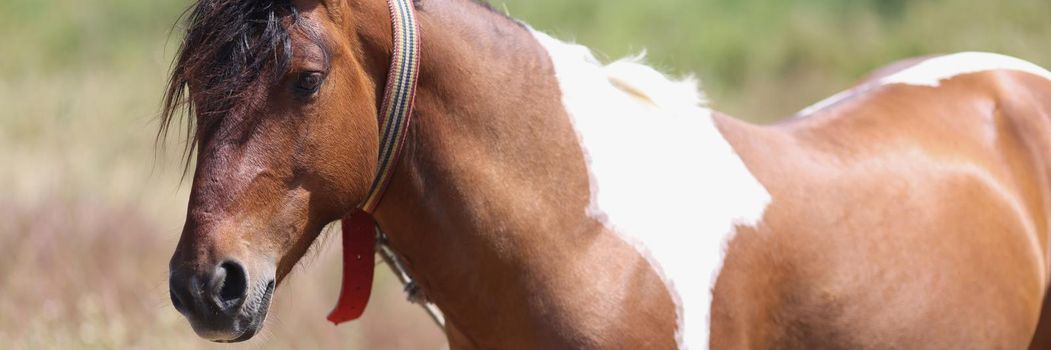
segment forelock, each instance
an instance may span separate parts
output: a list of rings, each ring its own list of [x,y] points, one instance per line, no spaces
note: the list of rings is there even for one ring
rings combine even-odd
[[[291,29],[295,28],[300,17],[290,0],[197,0],[185,15],[186,31],[172,68],[163,104],[161,127],[159,137],[165,135],[175,119],[184,112],[192,118],[187,118],[187,150],[190,154],[198,137],[194,122],[211,123],[233,109],[240,107],[263,87],[276,82],[290,69],[293,57]]]

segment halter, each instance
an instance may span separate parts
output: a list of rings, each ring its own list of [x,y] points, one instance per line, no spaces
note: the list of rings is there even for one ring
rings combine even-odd
[[[418,25],[411,0],[387,0],[391,15],[393,36],[391,63],[379,116],[380,132],[380,145],[377,171],[365,201],[360,204],[357,209],[342,220],[343,240],[343,275],[340,296],[335,308],[328,316],[328,320],[336,324],[358,319],[364,311],[370,297],[374,274],[376,246],[380,246],[381,255],[402,282],[406,284],[406,291],[415,288],[393,251],[388,247],[384,237],[377,245],[377,237],[383,237],[383,232],[373,218],[374,211],[381,200],[390,180],[407,136],[407,130],[411,119],[419,71],[420,42]],[[431,305],[422,303],[434,320],[441,326],[444,322],[438,310]]]

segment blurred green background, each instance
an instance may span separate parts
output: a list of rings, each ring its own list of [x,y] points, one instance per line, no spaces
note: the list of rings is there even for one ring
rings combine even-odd
[[[189,182],[181,182],[180,140],[171,140],[159,150],[153,146],[162,87],[181,30],[175,21],[189,4],[188,0],[1,0],[0,11],[0,348],[192,348],[215,347],[198,339],[168,303],[165,264],[179,236]],[[601,57],[613,59],[647,50],[651,64],[674,75],[697,74],[716,109],[756,122],[774,121],[844,88],[873,69],[905,57],[970,50],[992,51],[1015,55],[1051,68],[1051,0],[662,0],[656,1],[596,0],[495,0],[493,6],[556,36],[592,46]],[[238,347],[308,348],[323,347],[404,348],[442,348],[443,340],[418,309],[402,301],[401,292],[386,272],[365,320],[336,328],[322,320],[338,291],[337,245],[328,243],[315,251],[277,295],[269,323],[260,337]]]

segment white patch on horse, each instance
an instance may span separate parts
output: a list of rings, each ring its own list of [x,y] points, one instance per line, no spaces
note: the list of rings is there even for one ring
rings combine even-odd
[[[967,52],[937,57],[926,60],[913,66],[879,80],[879,85],[898,84],[903,84],[921,86],[938,87],[941,81],[950,79],[959,75],[996,70],[1006,70],[1024,72],[1036,75],[1051,80],[1051,73],[1044,69],[1030,62],[1017,58],[998,54],[978,52]]]
[[[898,72],[870,83],[842,92],[804,109],[798,113],[795,117],[805,117],[823,109],[882,86],[894,84],[901,84],[917,86],[936,87],[940,86],[941,82],[961,75],[998,70],[1018,71],[1032,74],[1051,80],[1051,72],[1030,62],[1014,57],[991,53],[977,52],[965,52],[931,58]]]
[[[712,290],[722,264],[726,247],[737,225],[754,225],[758,223],[771,199],[767,191],[754,177],[715,126],[710,110],[703,106],[702,96],[694,80],[674,81],[640,62],[641,56],[602,65],[586,47],[561,42],[543,33],[535,32],[537,39],[549,51],[563,95],[563,103],[572,120],[587,158],[591,188],[591,205],[587,214],[601,222],[639,250],[666,283],[678,310],[677,342],[681,348],[708,348]]]

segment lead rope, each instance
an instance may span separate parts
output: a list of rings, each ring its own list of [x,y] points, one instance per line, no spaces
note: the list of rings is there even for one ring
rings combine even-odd
[[[379,253],[385,264],[389,266],[392,271],[402,284],[404,292],[407,294],[408,301],[419,305],[425,310],[436,325],[443,329],[445,328],[445,321],[444,316],[437,306],[431,303],[425,298],[421,297],[420,287],[408,273],[401,262],[397,255],[390,246],[387,237],[377,225],[376,231]]]

